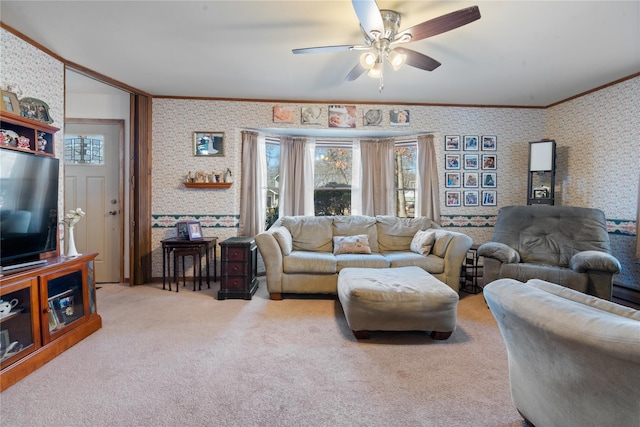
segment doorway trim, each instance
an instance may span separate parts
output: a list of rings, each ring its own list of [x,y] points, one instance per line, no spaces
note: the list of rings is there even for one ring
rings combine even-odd
[[[125,150],[124,137],[125,121],[121,119],[102,119],[80,118],[65,118],[65,129],[68,124],[99,125],[119,125],[118,136],[118,196],[121,201],[118,229],[120,234],[120,246],[118,250],[120,257],[118,277],[119,283],[124,283],[124,264],[130,260],[125,259],[124,245],[125,235],[125,217],[128,213],[124,206],[130,205],[130,201],[125,200],[125,174],[124,161]],[[66,188],[63,190],[66,192]]]

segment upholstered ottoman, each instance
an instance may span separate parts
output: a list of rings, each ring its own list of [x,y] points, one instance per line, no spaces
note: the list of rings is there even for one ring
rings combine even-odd
[[[348,324],[357,339],[365,339],[369,337],[369,331],[430,331],[433,339],[443,340],[448,338],[455,329],[457,321],[457,308],[459,297],[454,290],[419,267],[410,266],[397,268],[345,268],[340,271],[337,286],[338,295]]]

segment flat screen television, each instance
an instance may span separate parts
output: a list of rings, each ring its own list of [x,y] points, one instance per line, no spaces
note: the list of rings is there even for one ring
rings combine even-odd
[[[40,254],[57,250],[59,162],[56,158],[7,149],[0,149],[0,265],[2,267],[40,259]]]

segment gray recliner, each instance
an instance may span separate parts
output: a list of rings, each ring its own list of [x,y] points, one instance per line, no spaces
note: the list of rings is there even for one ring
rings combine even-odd
[[[611,253],[609,236],[607,232],[605,214],[599,209],[565,206],[531,205],[533,206],[507,206],[499,210],[491,242],[485,243],[478,248],[478,255],[485,257],[483,275],[485,284],[501,278],[510,278],[524,283],[531,279],[541,279],[607,300],[611,300],[613,275],[621,271],[621,264]]]

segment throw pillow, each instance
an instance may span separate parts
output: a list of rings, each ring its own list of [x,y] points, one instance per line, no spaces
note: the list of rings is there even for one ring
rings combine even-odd
[[[435,231],[431,230],[418,230],[412,240],[410,246],[410,250],[416,253],[423,255],[427,255],[430,253],[435,241]]]
[[[275,228],[272,232],[281,249],[283,255],[286,256],[290,255],[292,248],[292,237],[289,231],[286,227],[281,226]]]
[[[453,234],[443,230],[436,230],[436,240],[433,247],[432,252],[437,256],[442,258],[445,254],[448,246],[453,238]]]
[[[369,244],[368,236],[363,234],[364,235],[344,236],[337,236],[333,238],[334,248],[333,252],[335,255],[340,254],[371,254],[371,250]]]

